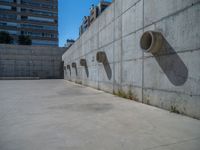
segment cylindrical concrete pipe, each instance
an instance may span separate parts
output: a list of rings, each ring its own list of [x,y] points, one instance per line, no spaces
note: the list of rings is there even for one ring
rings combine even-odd
[[[141,37],[140,42],[140,47],[146,52],[156,53],[157,52],[160,50],[163,44],[164,38],[163,40],[163,36],[160,32],[152,31],[146,31],[146,33],[145,31]]]
[[[80,66],[86,66],[86,59],[80,59]]]
[[[76,68],[76,63],[74,61],[72,64],[72,68]]]
[[[98,52],[97,51],[96,58],[97,62],[102,63],[106,62],[106,53],[102,51]]]
[[[67,69],[71,70],[70,69],[70,65],[67,65]]]
[[[66,70],[66,66],[63,66],[63,70]]]

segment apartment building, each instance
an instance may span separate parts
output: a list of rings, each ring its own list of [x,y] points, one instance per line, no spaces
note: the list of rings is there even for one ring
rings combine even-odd
[[[99,11],[99,7],[97,6],[92,5],[92,7],[90,9],[90,23],[94,22],[94,21],[98,16],[100,14]]]
[[[75,43],[75,40],[71,39],[67,39],[66,43],[65,43],[64,47],[68,49],[69,48]]]
[[[91,6],[90,11],[90,16],[85,16],[83,19],[83,21],[80,27],[79,32],[79,36],[81,36],[87,29],[96,19],[96,18],[112,3],[107,1],[101,0],[97,6],[93,5]]]
[[[90,10],[90,23],[91,23],[105,10],[110,4],[111,3],[103,0],[101,0],[99,4],[96,6],[92,5],[91,9]]]
[[[83,21],[79,29],[79,35],[81,35],[84,31],[85,33],[86,29],[90,26],[90,16],[84,16]]]
[[[0,0],[0,31],[5,31],[9,33],[13,38],[14,39],[13,44],[17,43],[18,36],[21,35],[27,35],[31,37],[32,41],[32,45],[41,45],[54,46],[58,46],[58,0]]]
[[[107,1],[101,0],[98,6],[98,14],[100,14],[112,3]]]

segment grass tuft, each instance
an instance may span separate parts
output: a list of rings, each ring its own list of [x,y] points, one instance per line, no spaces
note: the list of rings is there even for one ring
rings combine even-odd
[[[113,91],[113,94],[120,97],[127,99],[138,101],[138,99],[136,95],[130,90],[132,89],[129,89],[127,93],[121,89],[117,89],[119,90],[117,92]]]

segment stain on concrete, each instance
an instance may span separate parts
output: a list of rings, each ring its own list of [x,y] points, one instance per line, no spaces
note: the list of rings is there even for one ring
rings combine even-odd
[[[55,106],[49,107],[49,109],[64,110],[83,112],[87,112],[100,113],[106,112],[114,108],[114,106],[112,104],[108,103],[88,103],[86,104],[68,104],[57,106]]]

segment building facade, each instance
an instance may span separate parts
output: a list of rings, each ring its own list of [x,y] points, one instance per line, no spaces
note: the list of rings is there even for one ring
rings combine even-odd
[[[90,25],[90,16],[84,16],[83,21],[79,29],[79,35],[80,35],[87,30],[87,29]]]
[[[32,41],[32,45],[39,45],[58,46],[58,0],[0,0],[0,31],[5,31],[9,33],[13,38],[14,39],[13,44],[17,43],[18,37],[20,35],[26,35],[31,37]]]
[[[169,110],[173,112],[184,114],[200,119],[200,41],[200,0],[144,0],[114,0],[111,4],[95,22],[86,32],[86,34],[80,38],[67,50],[63,56],[64,65],[72,68],[65,71],[65,79],[111,93],[121,96],[128,97],[137,101]],[[76,69],[71,66],[75,63],[77,64]]]
[[[99,4],[98,5],[98,14],[100,14],[112,3],[107,1],[101,0]]]
[[[67,39],[66,43],[65,43],[64,47],[68,49],[70,47],[75,43],[75,40],[71,39]]]
[[[97,17],[112,3],[107,1],[101,0],[97,6],[93,5],[91,6],[90,11],[90,16],[85,16],[83,19],[83,21],[79,29],[79,36],[81,36],[89,27],[97,18]]]
[[[90,10],[90,21],[91,23],[95,21],[94,20],[98,17],[99,13],[98,14],[99,9],[98,6],[95,6],[93,4]]]

